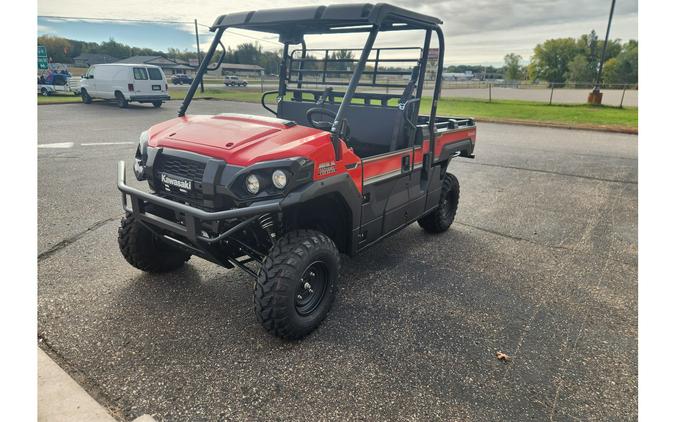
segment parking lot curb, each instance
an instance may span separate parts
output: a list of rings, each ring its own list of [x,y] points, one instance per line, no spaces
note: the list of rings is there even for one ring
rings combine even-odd
[[[118,422],[115,418],[109,414],[105,407],[100,404],[90,395],[48,355],[38,347],[38,422],[89,422],[93,421],[102,422]],[[157,422],[151,415],[144,414],[131,422]]]
[[[106,409],[95,400],[71,377],[61,368],[42,350],[38,346],[38,421],[51,422],[67,421],[72,422],[87,422],[91,421],[116,422],[116,419],[111,416]]]

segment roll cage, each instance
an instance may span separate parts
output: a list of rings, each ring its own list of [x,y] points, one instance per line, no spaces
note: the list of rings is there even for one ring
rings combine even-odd
[[[442,21],[438,18],[424,15],[395,6],[381,3],[374,5],[367,3],[275,9],[234,13],[218,17],[210,29],[215,35],[178,112],[179,117],[184,116],[206,71],[217,69],[222,63],[225,49],[220,40],[228,28],[235,28],[277,34],[283,46],[282,60],[280,65],[278,90],[264,93],[261,99],[263,106],[272,113],[278,113],[266,106],[264,100],[266,96],[276,94],[279,106],[289,90],[289,85],[294,84],[293,95],[297,101],[306,93],[322,104],[327,100],[332,103],[335,96],[328,88],[322,92],[302,89],[304,76],[312,73],[320,75],[324,85],[328,84],[327,75],[332,73],[351,74],[349,82],[330,82],[330,85],[347,85],[345,92],[339,94],[341,101],[333,107],[334,118],[330,126],[331,137],[335,149],[336,159],[340,159],[340,137],[344,135],[346,124],[345,117],[349,112],[353,99],[358,98],[367,106],[374,100],[386,107],[393,97],[399,97],[398,109],[402,112],[396,118],[415,127],[416,121],[410,115],[416,116],[423,90],[432,34],[436,34],[438,41],[437,69],[430,114],[428,118],[429,128],[436,123],[437,102],[440,95],[444,52],[444,39],[441,27]],[[397,59],[393,61],[414,61],[418,63],[413,69],[410,84],[390,84],[377,79],[378,75],[411,73],[402,71],[378,70],[380,64],[388,60],[380,58],[380,53],[387,49],[372,49],[378,32],[424,30],[425,36],[419,59]],[[337,59],[329,59],[327,49],[322,60],[323,68],[319,70],[304,68],[304,64],[316,58],[308,58],[307,53],[315,50],[307,50],[304,38],[305,34],[341,34],[346,33],[369,33],[358,59],[344,59],[356,64],[351,71],[327,70],[327,64]],[[374,93],[355,94],[358,86],[404,88],[403,95],[389,95]],[[214,66],[209,66],[220,44],[223,51]],[[430,151],[435,151],[435,132],[430,130]],[[300,49],[289,51],[291,45],[301,45]],[[374,69],[366,70],[367,63],[372,63]],[[294,114],[302,114],[306,110],[295,110]],[[368,75],[367,81],[361,81],[362,75]],[[373,50],[376,54],[374,59],[369,58]],[[397,139],[392,139],[392,146]]]

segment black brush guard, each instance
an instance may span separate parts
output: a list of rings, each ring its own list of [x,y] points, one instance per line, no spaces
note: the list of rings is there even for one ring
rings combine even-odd
[[[245,245],[241,244],[249,253],[249,259],[239,260],[233,257],[221,257],[215,253],[213,246],[218,243],[228,239],[264,214],[282,211],[280,200],[268,201],[243,208],[238,208],[222,211],[210,212],[139,190],[126,184],[126,167],[124,161],[118,161],[117,187],[122,193],[122,204],[125,211],[131,214],[159,237],[203,258],[228,268],[236,266],[256,277],[256,272],[244,264],[253,261],[259,261],[253,255],[260,257],[264,254]],[[202,232],[201,223],[228,220],[242,220],[216,237],[203,236]],[[147,204],[152,204],[175,212],[180,214],[184,224],[169,220],[148,211]],[[157,229],[169,232],[177,237],[167,236],[160,233]],[[187,243],[179,239],[187,239]],[[129,198],[131,203],[129,207]]]

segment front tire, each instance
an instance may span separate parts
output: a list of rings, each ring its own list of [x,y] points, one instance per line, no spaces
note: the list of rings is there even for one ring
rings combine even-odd
[[[458,206],[460,191],[458,179],[452,174],[446,173],[443,180],[440,198],[438,207],[431,213],[419,219],[418,224],[426,231],[430,233],[440,233],[446,231],[454,221]]]
[[[136,268],[143,271],[153,273],[162,273],[175,270],[183,266],[190,257],[190,255],[167,244],[162,241],[146,227],[134,218],[134,214],[129,214],[122,219],[118,232],[118,242],[120,250],[127,262]]]
[[[312,230],[298,230],[286,234],[274,245],[263,262],[255,285],[254,300],[256,317],[266,330],[277,337],[290,340],[303,338],[319,326],[329,311],[335,298],[337,281],[339,270],[339,253],[333,241],[323,233]]]
[[[89,95],[86,90],[84,90],[84,89],[80,91],[81,98],[83,103],[85,104],[89,104],[92,102],[92,98]]]
[[[117,103],[120,108],[127,108],[128,106],[128,102],[122,93],[118,91],[115,95]]]

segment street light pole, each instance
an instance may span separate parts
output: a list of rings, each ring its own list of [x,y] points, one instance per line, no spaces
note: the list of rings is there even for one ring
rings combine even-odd
[[[602,101],[602,95],[600,91],[600,87],[602,72],[606,55],[606,51],[608,43],[612,19],[616,0],[612,0],[608,22],[605,39],[602,51],[595,84],[593,90],[589,95],[589,103],[599,105]]]
[[[198,59],[198,65],[201,65],[202,58],[201,55],[199,38],[198,29],[198,24],[197,19],[194,19],[195,31],[197,49]],[[204,93],[204,85],[203,78],[202,76],[200,83],[201,93]]]

